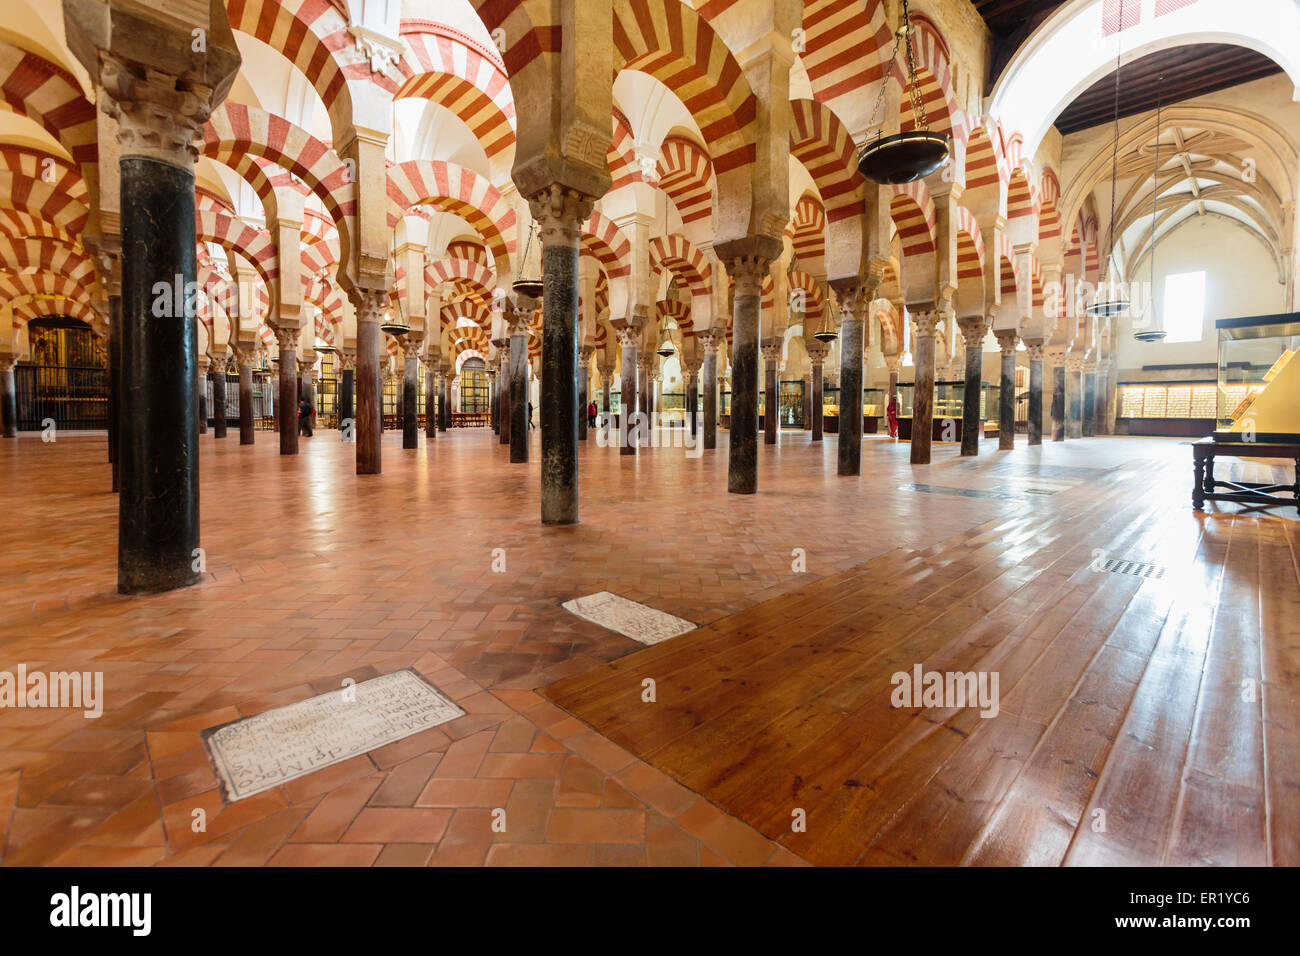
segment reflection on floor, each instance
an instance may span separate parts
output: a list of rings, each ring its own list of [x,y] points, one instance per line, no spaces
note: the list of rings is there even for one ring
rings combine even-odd
[[[590,442],[582,451],[582,524],[555,530],[537,522],[538,462],[515,466],[487,432],[464,430],[411,453],[387,436],[383,476],[356,478],[351,448],[322,430],[296,459],[206,436],[201,444],[205,583],[185,591],[129,600],[114,594],[116,517],[101,436],[0,442],[0,669],[103,671],[106,709],[97,721],[70,710],[0,710],[0,844],[5,864],[744,864],[818,862],[1297,862],[1297,718],[1300,525],[1291,517],[1191,512],[1189,449],[1161,440],[1090,439],[965,459],[942,445],[932,466],[910,467],[906,445],[868,439],[861,479],[836,476],[834,440],[815,447],[798,431],[760,449],[760,494],[727,496],[725,446],[696,460],[662,447],[630,460]],[[232,804],[225,804],[200,739],[201,730],[410,666],[463,708],[465,716]],[[889,676],[917,665],[930,670],[999,670],[1000,712],[889,706]],[[562,610],[562,602],[605,590],[707,626],[648,648]],[[1113,558],[1166,566],[1163,579],[1090,570]],[[620,684],[646,668],[658,685],[652,705]],[[903,484],[1014,494],[1008,499],[899,490]],[[791,832],[792,810],[806,811],[806,831]],[[582,721],[533,692],[547,689]]]

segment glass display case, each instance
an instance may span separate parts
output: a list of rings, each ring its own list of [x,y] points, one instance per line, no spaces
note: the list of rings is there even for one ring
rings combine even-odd
[[[1300,347],[1300,312],[1280,315],[1217,320],[1218,337],[1217,427],[1214,438],[1221,441],[1300,442],[1300,361],[1293,358]]]

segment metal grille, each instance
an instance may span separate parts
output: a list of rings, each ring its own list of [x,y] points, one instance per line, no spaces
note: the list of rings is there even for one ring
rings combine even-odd
[[[1102,570],[1108,572],[1126,574],[1154,579],[1162,579],[1166,570],[1163,566],[1147,563],[1123,559],[1106,559],[1103,563]]]
[[[19,430],[41,430],[46,420],[52,420],[58,429],[106,429],[108,422],[108,381],[106,369],[94,367],[40,366],[20,365],[14,369]]]

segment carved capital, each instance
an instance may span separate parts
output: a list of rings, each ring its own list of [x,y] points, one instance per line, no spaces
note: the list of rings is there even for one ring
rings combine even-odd
[[[980,349],[985,338],[990,325],[990,319],[983,316],[978,316],[959,319],[958,326],[961,332],[966,350],[972,351]]]
[[[1020,334],[1014,329],[1005,329],[1003,330],[995,330],[994,333],[1000,348],[1003,353],[1015,353]]]
[[[584,345],[579,348],[578,357],[578,362],[581,367],[585,369],[589,368],[591,358],[595,351],[595,347],[590,345]]]
[[[782,345],[779,343],[761,345],[761,352],[765,361],[771,363],[775,363],[780,361],[782,352]]]
[[[934,310],[916,312],[912,315],[913,335],[917,338],[934,336],[943,317],[942,312]]]
[[[277,327],[274,331],[279,348],[281,352],[294,350],[295,352],[298,346],[300,330],[296,328]]]
[[[543,245],[576,245],[580,238],[582,224],[590,217],[595,200],[573,189],[553,184],[529,198],[529,206],[533,217],[539,224]]]
[[[625,326],[616,330],[616,334],[620,347],[624,349],[630,348],[635,349],[638,344],[639,337],[637,329],[630,326]]]
[[[734,279],[736,296],[757,296],[761,294],[762,282],[770,267],[770,260],[762,255],[751,254],[733,257],[725,261],[727,272]]]
[[[194,83],[185,83],[172,76],[146,67],[130,64],[106,54],[101,58],[100,81],[107,95],[103,104],[104,111],[118,121],[117,137],[123,156],[143,156],[173,165],[189,168],[197,161],[198,152],[195,141],[202,138],[202,129],[213,108],[213,89]]]

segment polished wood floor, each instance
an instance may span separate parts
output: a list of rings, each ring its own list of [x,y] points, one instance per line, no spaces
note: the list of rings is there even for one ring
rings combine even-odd
[[[932,466],[911,467],[906,445],[869,437],[860,479],[836,476],[834,440],[817,447],[797,431],[760,450],[758,496],[727,495],[725,447],[695,460],[666,447],[630,459],[590,442],[581,452],[582,524],[549,529],[538,522],[539,460],[517,466],[486,431],[459,430],[411,452],[386,435],[383,476],[356,477],[351,448],[324,430],[287,459],[262,434],[253,448],[204,436],[200,452],[204,579],[196,588],[130,599],[115,594],[116,509],[101,435],[0,440],[0,668],[102,671],[106,712],[96,721],[70,711],[0,709],[0,861],[7,865],[796,865],[811,862],[1295,862],[1297,854],[1296,520],[1223,507],[1202,517],[1191,513],[1189,449],[1171,440],[1095,439],[960,459],[955,446],[937,446]],[[200,739],[201,730],[404,666],[415,668],[466,710],[465,717],[235,804],[224,804]],[[918,661],[935,668],[997,667],[1002,675],[1000,716],[893,710],[880,680]],[[606,589],[705,626],[652,651],[561,609],[565,600]],[[1087,571],[1095,549],[1168,567],[1160,580]],[[622,679],[646,663],[659,683],[656,705],[626,695]],[[790,833],[791,810],[807,811],[807,833]],[[490,829],[494,808],[506,809],[507,833]],[[1106,832],[1081,826],[1104,808]],[[1263,678],[1247,701],[1241,681]]]
[[[596,730],[814,864],[1172,864],[1251,865],[1300,863],[1300,578],[1300,523],[1281,517],[1193,514],[1179,486],[1188,463],[1135,460],[1042,499],[1022,514],[995,518],[927,549],[900,548],[688,634],[552,685],[542,693]],[[892,674],[924,670],[998,673],[1001,711],[991,718],[972,708],[894,707]],[[1106,559],[1156,565],[1135,574],[1106,571]],[[654,681],[655,702],[644,701],[645,680]]]

